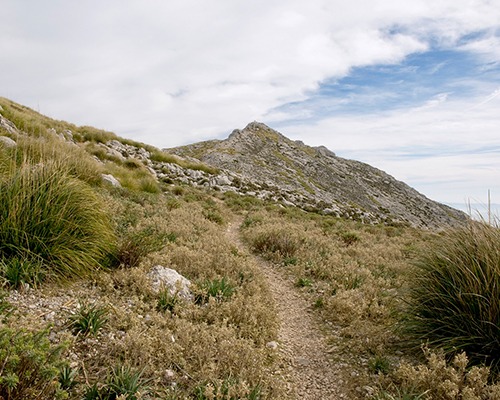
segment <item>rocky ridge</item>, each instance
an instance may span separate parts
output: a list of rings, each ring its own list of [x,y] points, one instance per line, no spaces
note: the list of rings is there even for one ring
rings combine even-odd
[[[307,209],[319,210],[326,214],[356,219],[371,223],[385,222],[406,223],[416,227],[433,229],[458,225],[467,218],[464,213],[429,199],[409,186],[386,173],[365,163],[338,157],[324,146],[310,147],[299,141],[292,141],[276,131],[261,123],[252,122],[242,130],[234,130],[226,140],[206,142],[164,150],[185,157],[193,157],[201,161],[237,175],[239,182],[252,183],[260,194],[268,188],[272,188],[274,198],[286,205],[292,205]]]
[[[324,146],[310,147],[299,141],[291,141],[281,134],[261,123],[253,122],[242,130],[234,130],[226,140],[215,140],[162,150],[189,161],[201,162],[219,168],[213,173],[184,167],[174,162],[163,162],[152,159],[151,154],[146,148],[123,143],[116,139],[97,144],[110,156],[123,162],[129,159],[139,160],[157,180],[170,184],[182,184],[204,187],[227,192],[232,192],[303,209],[374,224],[379,223],[407,224],[425,229],[437,229],[462,223],[466,218],[466,214],[447,206],[430,200],[412,188],[380,170],[363,163],[338,157]],[[0,145],[12,147],[16,135],[22,134],[10,120],[0,116],[0,124],[12,139]],[[77,145],[71,131],[57,132],[52,129],[54,135],[67,142]],[[105,175],[102,182],[116,186],[121,185],[113,176]]]

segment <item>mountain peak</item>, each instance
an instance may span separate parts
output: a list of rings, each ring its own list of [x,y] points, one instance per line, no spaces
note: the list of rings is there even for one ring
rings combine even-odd
[[[325,146],[311,147],[300,141],[292,141],[277,131],[262,123],[253,121],[241,130],[237,129],[232,132],[227,139],[215,142],[208,142],[167,150],[181,156],[193,156],[206,163],[239,175],[246,180],[272,187],[279,192],[278,198],[282,198],[286,204],[291,204],[308,209],[319,209],[335,215],[353,217],[372,222],[391,222],[406,223],[419,227],[435,228],[459,224],[465,219],[465,214],[429,199],[404,183],[397,180],[383,171],[364,163],[339,157]]]

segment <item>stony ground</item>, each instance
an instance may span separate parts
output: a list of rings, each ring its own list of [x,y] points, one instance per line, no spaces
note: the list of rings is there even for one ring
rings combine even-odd
[[[252,256],[267,279],[273,296],[280,321],[279,340],[276,345],[283,358],[284,362],[280,365],[280,372],[287,382],[288,394],[291,399],[319,400],[336,399],[353,399],[358,397],[350,395],[346,383],[349,372],[348,365],[341,361],[335,351],[335,346],[329,346],[328,343],[336,333],[330,330],[327,336],[324,332],[323,325],[319,318],[315,315],[310,305],[295,286],[292,278],[275,266],[259,257]],[[247,248],[240,239],[239,234],[242,218],[238,217],[229,224],[226,232],[229,238],[240,250],[249,253]]]

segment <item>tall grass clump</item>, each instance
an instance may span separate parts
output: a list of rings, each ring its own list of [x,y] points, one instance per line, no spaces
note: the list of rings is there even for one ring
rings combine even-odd
[[[24,163],[8,177],[0,181],[0,257],[7,262],[12,259],[30,259],[44,265],[46,269],[45,274],[54,277],[84,276],[98,268],[102,260],[111,252],[114,245],[114,233],[105,205],[97,193],[87,184],[71,176],[66,172],[63,164],[56,162],[47,162],[35,165]]]
[[[438,237],[428,251],[422,254],[416,263],[416,275],[409,294],[409,312],[403,326],[415,341],[428,341],[430,345],[439,347],[449,354],[464,350],[473,363],[483,363],[498,367],[500,363],[500,232],[498,225],[491,226],[484,222],[471,222],[461,230],[450,231]]]

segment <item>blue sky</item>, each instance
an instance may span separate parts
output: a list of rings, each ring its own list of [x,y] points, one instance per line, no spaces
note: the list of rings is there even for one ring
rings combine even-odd
[[[434,49],[423,53],[411,54],[398,64],[392,65],[379,65],[353,68],[348,75],[339,79],[331,78],[320,83],[318,88],[309,92],[306,100],[284,104],[276,110],[285,111],[296,117],[284,122],[305,123],[334,115],[350,115],[382,113],[392,110],[405,109],[418,106],[432,98],[443,94],[452,99],[477,95],[475,86],[463,78],[500,82],[499,65],[494,65],[488,69],[470,53],[459,51]]]
[[[325,145],[340,156],[364,161],[387,172],[435,200],[454,204],[485,203],[487,190],[491,190],[493,202],[500,203],[500,7],[490,0],[297,0],[146,0],[123,0],[72,2],[61,0],[34,1],[0,0],[3,21],[0,27],[0,94],[52,117],[114,131],[120,135],[164,148],[203,140],[227,137],[231,131],[257,119],[291,137],[312,145]]]

